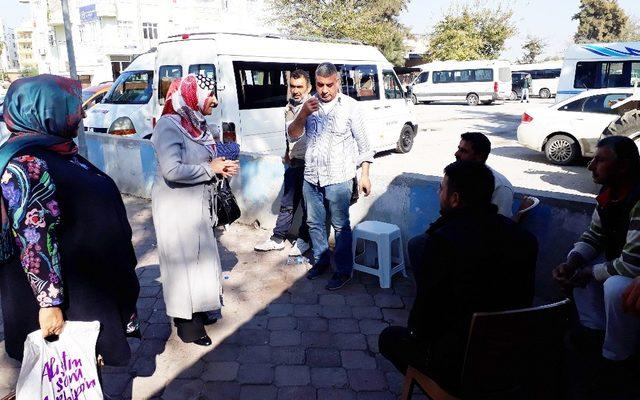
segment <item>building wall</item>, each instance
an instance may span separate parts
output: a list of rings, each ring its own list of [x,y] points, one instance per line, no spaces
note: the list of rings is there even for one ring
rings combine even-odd
[[[20,69],[24,69],[32,67],[37,67],[37,60],[35,56],[35,49],[33,39],[33,29],[28,26],[22,26],[16,30],[16,43],[18,56],[19,66]]]
[[[88,80],[93,84],[111,80],[137,55],[157,46],[159,42],[171,35],[194,32],[226,31],[260,33],[264,28],[262,21],[264,0],[68,0],[77,69],[81,79]],[[37,61],[40,72],[68,75],[69,71],[61,6],[59,0],[31,0],[32,13],[36,24],[35,38],[38,57]]]
[[[16,38],[14,30],[5,25],[3,20],[0,17],[0,39],[4,44],[2,51],[2,55],[0,55],[0,69],[4,71],[11,70],[15,70],[19,68],[17,47],[16,42]]]

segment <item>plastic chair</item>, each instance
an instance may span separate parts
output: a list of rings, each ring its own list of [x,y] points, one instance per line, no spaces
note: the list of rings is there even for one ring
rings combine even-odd
[[[531,196],[524,196],[519,206],[518,211],[514,215],[512,219],[516,222],[520,222],[525,216],[528,213],[541,203],[538,198]]]
[[[357,225],[353,231],[353,242],[352,246],[353,260],[353,269],[380,277],[379,278],[381,288],[390,288],[392,275],[401,271],[405,277],[407,277],[400,228],[395,225],[378,221],[364,221]],[[364,241],[365,251],[357,255],[357,248],[358,240]],[[373,246],[367,244],[370,242],[376,242],[377,252],[374,253]],[[363,259],[363,264],[359,264],[359,259]],[[394,257],[394,247],[397,253]],[[377,264],[377,268],[373,267]]]
[[[564,333],[567,326],[569,299],[547,305],[510,311],[486,313],[475,313],[472,318],[462,373],[460,393],[455,396],[448,392],[430,377],[412,367],[408,368],[404,382],[402,400],[407,400],[411,398],[415,382],[432,400],[455,400],[460,398],[485,399],[553,399],[558,397],[558,372],[553,369],[560,369]]]

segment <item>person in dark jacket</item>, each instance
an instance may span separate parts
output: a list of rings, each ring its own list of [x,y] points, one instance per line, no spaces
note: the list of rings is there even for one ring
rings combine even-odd
[[[476,312],[491,312],[530,307],[533,296],[535,267],[538,247],[536,238],[509,219],[497,213],[497,207],[490,202],[495,183],[491,170],[481,163],[466,161],[456,161],[445,168],[439,192],[441,216],[427,229],[422,253],[412,260],[417,287],[417,295],[411,311],[407,327],[391,326],[382,331],[379,340],[380,352],[405,374],[408,364],[428,374],[446,389],[455,393],[458,389],[472,314]]]
[[[74,140],[83,115],[80,82],[50,74],[16,80],[9,89],[5,99],[4,118],[11,133],[10,141],[29,141],[29,147],[16,154],[1,154],[12,158],[3,172],[0,184],[2,191],[2,255],[5,259],[0,266],[0,287],[6,351],[11,358],[22,360],[25,340],[28,334],[40,328],[44,337],[61,334],[65,321],[99,321],[101,326],[95,350],[107,365],[126,366],[131,354],[126,336],[139,336],[136,308],[139,286],[135,270],[137,261],[131,241],[132,233],[121,196],[113,180],[78,154]],[[1,151],[9,151],[4,145]]]

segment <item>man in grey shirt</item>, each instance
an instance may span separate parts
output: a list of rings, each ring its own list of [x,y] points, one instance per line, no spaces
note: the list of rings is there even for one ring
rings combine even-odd
[[[289,252],[289,256],[297,256],[302,254],[310,248],[310,242],[306,211],[302,193],[305,162],[306,142],[306,137],[304,133],[297,141],[290,143],[287,139],[287,151],[283,161],[288,165],[284,175],[284,186],[279,213],[272,236],[267,240],[256,245],[253,250],[259,251],[282,250],[285,246],[285,238],[291,227],[297,207],[301,203],[303,212],[301,225],[298,231],[298,238]],[[298,69],[292,72],[289,79],[290,98],[285,110],[285,137],[288,127],[300,111],[305,101],[309,99],[311,87],[309,75],[306,71]]]
[[[339,92],[340,78],[336,67],[330,63],[321,63],[316,70],[316,95],[305,102],[300,112],[288,128],[289,139],[292,143],[296,141],[304,134],[307,140],[303,192],[308,214],[308,222],[314,257],[314,264],[306,277],[316,279],[329,269],[330,257],[325,222],[328,213],[336,235],[335,257],[336,271],[325,287],[329,290],[341,289],[351,278],[352,270],[352,235],[349,217],[349,208],[353,187],[353,181],[358,166],[362,167],[358,190],[368,196],[372,190],[369,178],[369,166],[373,159],[373,152],[369,144],[363,116],[356,100]]]

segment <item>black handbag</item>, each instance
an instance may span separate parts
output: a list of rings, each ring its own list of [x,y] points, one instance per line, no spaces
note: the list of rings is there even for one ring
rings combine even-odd
[[[217,216],[217,221],[216,226],[221,226],[230,224],[235,221],[240,217],[241,213],[236,200],[231,190],[227,178],[222,178],[217,184],[217,190],[214,196],[214,209]]]

